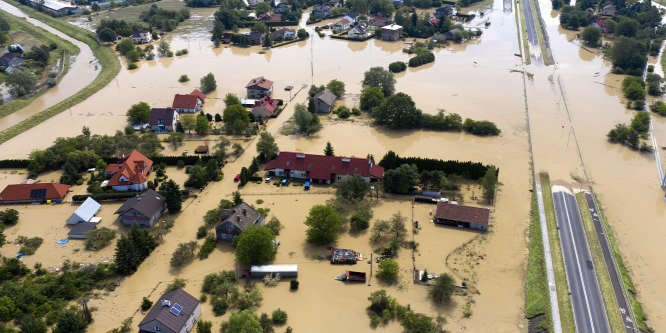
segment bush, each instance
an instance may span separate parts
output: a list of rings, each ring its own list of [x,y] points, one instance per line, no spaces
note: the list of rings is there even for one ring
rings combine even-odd
[[[184,75],[181,75],[178,81],[181,82],[188,82],[190,80],[188,76],[189,75],[182,74]]]
[[[216,298],[212,298],[211,302],[215,316],[220,316],[225,314],[228,308],[228,304],[222,299]]]
[[[421,54],[414,57],[409,60],[409,67],[417,67],[435,61],[435,56],[433,53],[429,52],[427,53]]]
[[[196,238],[199,239],[206,237],[207,233],[207,228],[204,226],[200,226],[197,231]]]
[[[338,117],[344,119],[348,118],[350,116],[350,112],[348,108],[345,106],[340,106],[337,110]]]
[[[146,311],[148,310],[152,307],[153,303],[154,302],[150,301],[147,297],[144,297],[141,304],[141,309],[142,311]]]
[[[288,318],[288,314],[284,311],[283,311],[279,308],[272,312],[272,314],[271,318],[273,323],[276,324],[282,324],[286,322]]]
[[[388,70],[394,73],[398,73],[406,70],[407,66],[404,62],[398,61],[390,64],[388,68],[390,69]]]
[[[360,231],[368,229],[369,225],[369,219],[365,216],[362,215],[364,214],[356,214],[356,213],[350,217],[350,229],[353,231]]]
[[[481,136],[497,136],[502,132],[496,126],[493,122],[487,121],[477,121],[467,118],[463,124],[463,129],[469,133]]]
[[[298,280],[294,279],[293,278],[290,282],[290,289],[293,290],[297,290],[299,288],[299,284],[300,284]]]
[[[19,213],[17,210],[13,209],[10,208],[0,212],[0,223],[4,224],[5,225],[15,225],[19,220]]]
[[[389,283],[393,283],[397,282],[399,274],[400,269],[399,264],[391,259],[382,259],[378,265],[378,272],[377,277],[382,280]]]
[[[217,244],[215,235],[212,235],[207,238],[206,239],[204,243],[200,248],[198,256],[200,260],[206,259],[214,250]]]
[[[186,281],[182,279],[178,278],[176,278],[173,282],[167,285],[166,292],[169,292],[177,289],[181,289],[185,287],[186,285]]]
[[[127,65],[127,69],[129,70],[133,70],[138,68],[138,67],[137,63],[133,62],[131,62]]]
[[[113,230],[106,227],[101,227],[103,228],[94,229],[86,233],[86,239],[84,243],[87,250],[99,250],[105,247],[116,235],[116,231]]]
[[[194,259],[196,250],[199,246],[196,242],[192,241],[187,243],[180,243],[177,248],[173,253],[169,264],[173,267],[181,267]]]

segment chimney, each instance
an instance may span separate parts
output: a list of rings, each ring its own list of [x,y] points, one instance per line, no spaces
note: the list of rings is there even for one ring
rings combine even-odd
[[[243,215],[247,215],[247,209],[243,208]]]
[[[239,222],[240,222],[241,219],[240,216],[237,216],[236,218],[238,223]]]

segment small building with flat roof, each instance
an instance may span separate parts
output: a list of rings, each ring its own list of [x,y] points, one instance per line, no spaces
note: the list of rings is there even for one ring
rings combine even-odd
[[[267,275],[272,274],[279,274],[283,278],[298,278],[298,264],[282,264],[280,265],[273,265],[251,266],[250,276],[254,278],[262,278]]]
[[[482,208],[445,203],[440,201],[437,205],[434,223],[473,229],[488,230],[490,211],[488,208]]]

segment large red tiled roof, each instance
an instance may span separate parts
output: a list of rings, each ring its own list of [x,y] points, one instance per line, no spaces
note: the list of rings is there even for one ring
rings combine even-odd
[[[35,183],[31,184],[16,184],[8,185],[0,194],[0,202],[9,201],[51,200],[60,199],[64,197],[71,186],[69,185],[57,183]],[[46,190],[44,191],[40,191],[38,190]]]
[[[306,154],[294,152],[279,152],[277,157],[268,163],[265,170],[280,169],[293,170],[297,170],[309,172],[308,178],[319,179],[331,179],[333,174],[351,175],[358,174],[364,177],[371,177],[381,178],[384,172],[384,168],[373,163],[367,158],[342,157]]]
[[[274,82],[270,80],[265,79],[263,76],[261,76],[251,80],[246,86],[246,88],[249,88],[253,86],[257,86],[266,90],[270,89]]]
[[[113,186],[137,184],[147,181],[147,175],[153,163],[152,161],[136,150],[133,150],[132,152],[119,160],[118,167],[118,171],[115,172],[109,181],[108,186]],[[124,175],[129,181],[121,181],[120,177]],[[107,167],[107,171],[111,168]]]
[[[267,96],[263,98],[256,102],[255,107],[252,109],[254,110],[258,108],[263,106],[264,107],[272,113],[274,112],[278,105],[279,101],[278,101]]]
[[[201,101],[205,100],[206,96],[200,91],[198,89],[194,89],[190,94],[190,95],[197,96]]]
[[[452,220],[452,221],[473,223],[480,225],[488,225],[489,223],[490,210],[487,208],[482,208],[452,204],[442,202],[438,202],[435,217],[438,219]]]
[[[172,108],[183,109],[192,109],[196,108],[198,97],[195,95],[190,94],[188,95],[184,95],[176,94],[173,103]]]

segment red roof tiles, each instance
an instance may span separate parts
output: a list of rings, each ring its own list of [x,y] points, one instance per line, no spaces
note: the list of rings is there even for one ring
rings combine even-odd
[[[384,172],[384,168],[373,163],[367,158],[352,158],[296,153],[298,152],[279,152],[277,157],[268,163],[265,170],[279,169],[304,171],[307,172],[307,178],[327,180],[332,180],[334,175],[353,175],[358,174],[364,177],[370,177],[381,178]]]
[[[179,109],[194,109],[196,108],[199,97],[191,94],[187,95],[176,94],[173,103],[172,108]]]
[[[152,161],[136,150],[133,150],[132,152],[119,160],[118,169],[112,176],[108,183],[108,186],[116,186],[136,184],[142,183],[147,181],[147,176],[153,163]],[[109,172],[116,168],[107,166],[106,172]],[[121,180],[121,176],[124,176],[125,180]]]
[[[261,76],[251,80],[246,86],[246,88],[250,88],[251,87],[256,86],[267,90],[270,89],[274,82],[270,80],[265,79],[263,76]]]
[[[198,89],[194,89],[189,95],[197,96],[201,101],[205,100],[206,96],[200,91]]]
[[[0,194],[0,202],[7,202],[24,201],[28,202],[33,201],[38,201],[63,199],[67,192],[71,186],[69,185],[57,183],[34,183],[32,184],[16,184],[8,185]]]
[[[451,221],[473,223],[479,225],[488,225],[489,223],[490,210],[487,208],[482,208],[452,204],[442,202],[438,202],[435,215],[436,219],[451,220]]]

